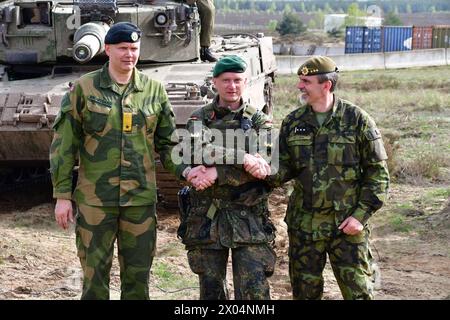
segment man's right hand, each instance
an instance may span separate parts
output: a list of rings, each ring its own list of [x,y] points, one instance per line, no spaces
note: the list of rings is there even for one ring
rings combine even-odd
[[[217,169],[214,167],[210,167],[206,168],[205,166],[201,165],[191,169],[187,176],[187,181],[192,184],[197,191],[201,191],[206,189],[214,184],[218,176]]]
[[[267,177],[266,176],[270,175],[271,171],[270,165],[267,163],[265,159],[258,154],[254,155],[249,154],[245,154],[244,159],[244,169],[253,176],[258,179],[264,179]]]
[[[73,219],[73,211],[72,204],[71,200],[63,199],[57,199],[56,205],[55,208],[55,219],[59,226],[63,228],[64,229],[68,229],[69,224],[68,223],[69,220],[72,224],[74,222]]]

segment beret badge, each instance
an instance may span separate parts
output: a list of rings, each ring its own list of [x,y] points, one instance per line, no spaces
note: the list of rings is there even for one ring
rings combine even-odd
[[[306,76],[310,73],[312,73],[313,74],[318,72],[320,70],[316,69],[311,68],[311,69],[306,66],[304,66],[300,71],[302,75]]]
[[[130,36],[132,41],[137,41],[139,37],[137,33],[138,32],[132,32]]]

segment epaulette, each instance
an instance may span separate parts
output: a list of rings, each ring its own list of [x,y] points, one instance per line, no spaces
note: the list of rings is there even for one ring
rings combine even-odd
[[[253,119],[252,118],[258,111],[258,109],[257,108],[252,106],[248,104],[244,107],[243,114],[243,116],[249,119]]]

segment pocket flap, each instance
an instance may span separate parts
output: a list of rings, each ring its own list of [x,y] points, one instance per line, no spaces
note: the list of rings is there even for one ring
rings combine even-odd
[[[109,114],[111,110],[109,107],[102,105],[99,104],[90,100],[88,100],[87,103],[87,109],[92,112],[104,114],[109,115]]]
[[[357,142],[356,141],[356,137],[353,135],[330,135],[329,140],[332,143],[344,143],[342,144],[348,143],[348,144]]]
[[[311,135],[297,135],[289,137],[288,136],[287,143],[289,146],[304,145],[309,146],[307,145],[312,145],[313,142],[312,137]]]

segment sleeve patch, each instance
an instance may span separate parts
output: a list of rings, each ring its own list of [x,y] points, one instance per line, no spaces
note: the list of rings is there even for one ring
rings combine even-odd
[[[372,141],[381,138],[381,133],[379,129],[375,127],[371,127],[373,128],[370,128],[364,133],[366,138],[370,141]]]

